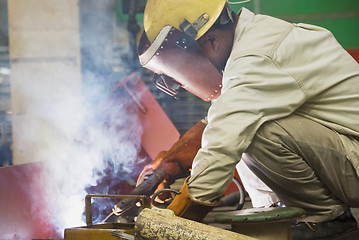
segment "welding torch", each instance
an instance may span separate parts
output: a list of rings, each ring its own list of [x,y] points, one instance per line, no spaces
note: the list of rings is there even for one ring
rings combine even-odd
[[[163,181],[165,177],[165,173],[162,169],[158,169],[152,173],[145,176],[143,181],[128,194],[129,195],[136,195],[149,197],[153,194],[159,184]],[[114,207],[111,213],[102,221],[103,223],[107,221],[112,215],[120,216],[128,210],[135,206],[141,201],[140,198],[125,198],[118,202]]]
[[[148,197],[152,195],[160,184],[162,184],[168,180],[187,172],[192,165],[192,162],[201,145],[201,139],[203,131],[206,125],[205,121],[199,121],[190,129],[167,151],[160,152],[154,160],[145,167],[138,178],[137,185],[129,194],[132,195],[144,195]],[[115,205],[111,214],[105,218],[104,222],[112,215],[120,216],[125,212],[136,205],[139,200],[137,199],[123,199]]]
[[[154,192],[159,184],[164,180],[166,174],[165,173],[162,169],[157,169],[151,174],[146,176],[142,182],[129,193],[129,195],[144,195],[147,197],[151,196]],[[139,199],[133,199],[127,198],[129,199],[124,199],[120,201],[114,206],[113,213],[118,216],[125,212],[129,209],[135,206],[138,201],[139,203]]]

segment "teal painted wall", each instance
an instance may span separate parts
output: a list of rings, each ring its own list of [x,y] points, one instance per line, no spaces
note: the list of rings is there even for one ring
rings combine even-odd
[[[128,15],[123,13],[123,11],[122,0],[115,0],[115,5],[116,19],[116,23],[119,25],[125,26],[127,25]],[[143,26],[143,14],[136,14],[136,18],[140,26]]]
[[[359,0],[253,0],[249,2],[230,6],[237,12],[241,7],[245,7],[256,13],[274,16],[290,22],[297,23],[302,22],[317,25],[326,28],[331,31],[344,48],[351,49],[359,49]],[[120,24],[126,24],[127,16],[122,13],[122,0],[116,0],[116,8],[117,22]],[[141,26],[143,19],[142,14],[138,14],[138,21]],[[229,0],[232,2],[239,1],[237,0]]]
[[[344,48],[350,49],[359,48],[359,0],[346,0],[342,1],[338,0],[253,0],[250,2],[241,4],[231,5],[234,10],[238,11],[242,6],[248,8],[256,13],[270,15],[290,22],[297,23],[301,22],[321,26],[331,31]]]

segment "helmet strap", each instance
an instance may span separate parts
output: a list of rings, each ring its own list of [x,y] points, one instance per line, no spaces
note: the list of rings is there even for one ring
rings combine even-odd
[[[181,30],[193,38],[197,35],[199,29],[203,27],[209,20],[209,17],[207,13],[203,13],[192,25],[187,19],[184,19],[184,20],[180,25]]]
[[[230,22],[234,22],[233,15],[234,12],[233,11],[228,5],[229,4],[225,4],[224,8],[218,20],[218,23],[221,25],[225,25]]]

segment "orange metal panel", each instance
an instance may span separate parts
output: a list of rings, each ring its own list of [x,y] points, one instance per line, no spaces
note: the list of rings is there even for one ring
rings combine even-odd
[[[355,60],[359,63],[359,49],[348,49],[347,52],[348,50],[349,54],[351,54]]]
[[[120,88],[125,88],[128,93],[136,104],[140,111],[138,112],[143,130],[141,144],[151,158],[154,159],[159,152],[164,150],[168,150],[172,145],[175,142],[179,139],[180,135],[178,131],[173,124],[168,118],[167,116],[156,100],[148,90],[138,73],[133,73],[116,85],[114,91]]]

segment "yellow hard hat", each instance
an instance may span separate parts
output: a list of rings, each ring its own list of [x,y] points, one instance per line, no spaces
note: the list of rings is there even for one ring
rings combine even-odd
[[[144,13],[144,29],[149,40],[152,43],[164,26],[169,25],[178,29],[181,30],[180,26],[186,19],[191,24],[196,25],[197,20],[201,18],[205,19],[204,26],[200,25],[194,37],[196,40],[206,33],[219,17],[225,5],[226,0],[211,0],[207,1],[191,0],[148,0],[146,6]]]

